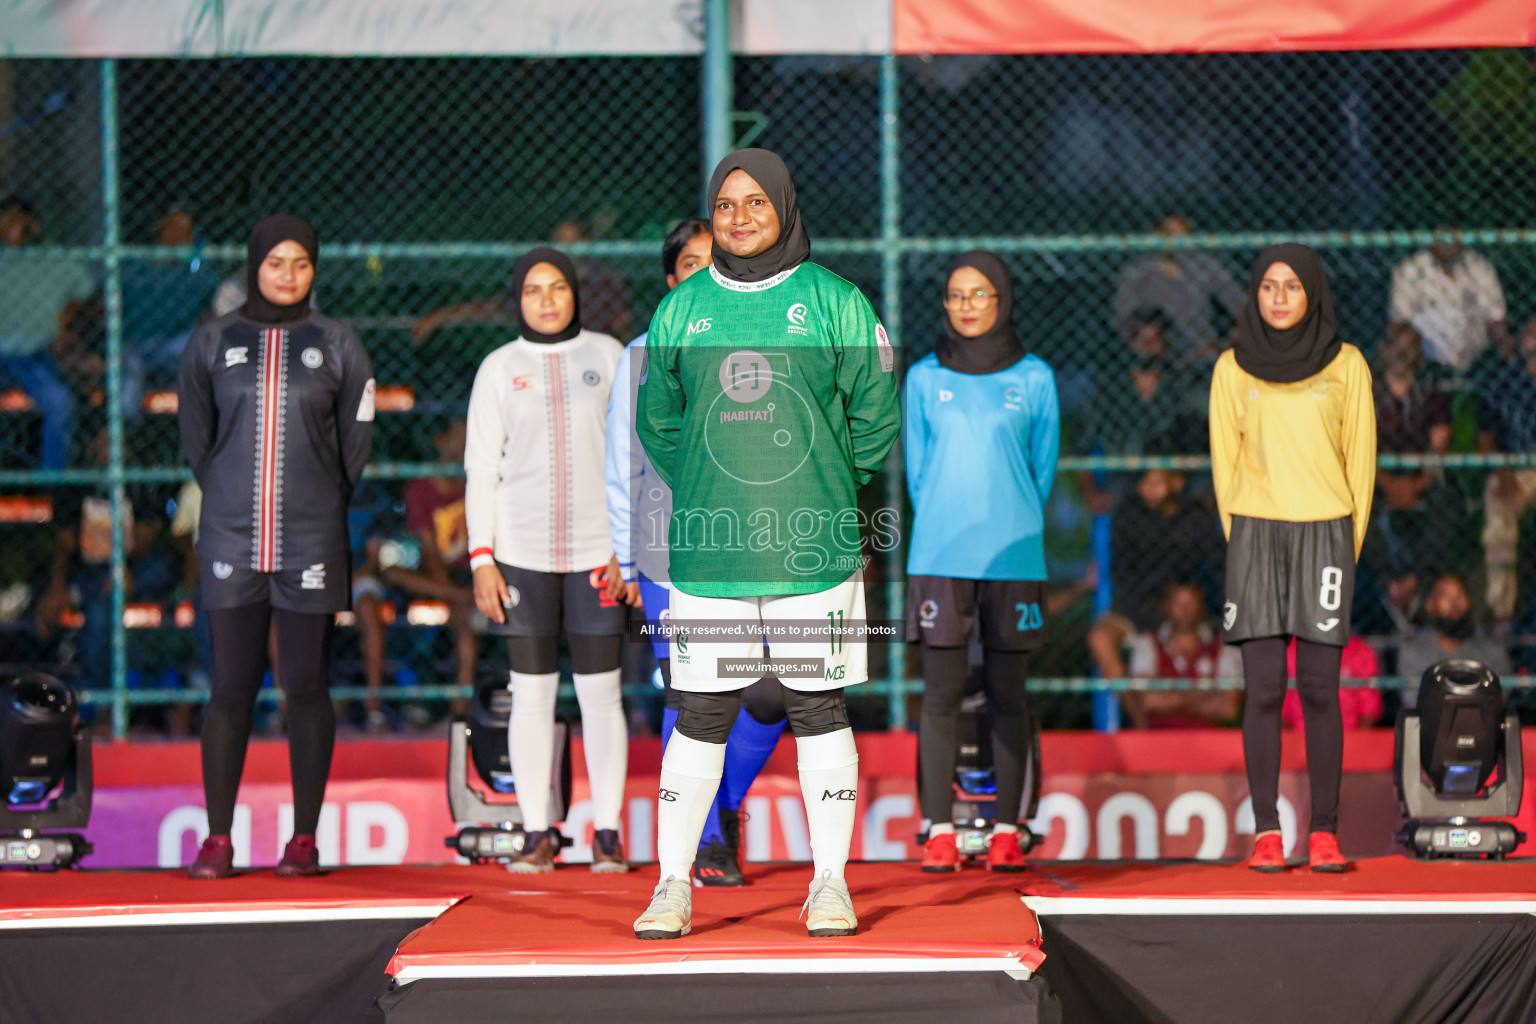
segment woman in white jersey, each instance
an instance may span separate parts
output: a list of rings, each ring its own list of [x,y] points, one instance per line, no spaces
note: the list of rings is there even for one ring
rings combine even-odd
[[[527,838],[523,853],[507,866],[514,873],[551,871],[558,848],[548,820],[553,754],[553,719],[559,680],[559,635],[563,626],[569,642],[593,804],[594,828],[592,871],[613,872],[628,870],[617,834],[627,766],[627,731],[620,690],[620,658],[626,607],[608,593],[606,580],[617,577],[606,516],[603,473],[606,407],[622,345],[614,338],[580,328],[577,275],[569,258],[543,246],[523,256],[514,266],[512,294],[518,297],[519,337],[488,355],[477,372],[469,404],[466,451],[466,513],[476,603],[494,631],[507,637],[512,669],[513,706],[509,734],[511,761]]]

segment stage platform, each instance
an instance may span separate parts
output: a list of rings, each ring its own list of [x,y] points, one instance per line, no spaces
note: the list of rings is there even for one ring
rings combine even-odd
[[[465,867],[372,867],[335,870],[313,879],[276,879],[271,870],[248,870],[219,882],[192,882],[183,871],[76,870],[56,873],[0,872],[0,1021],[25,1022],[235,1022],[360,1021],[385,984],[384,968],[402,939],[484,885],[485,870]]]
[[[1536,1021],[1536,862],[1423,862],[1397,856],[1357,860],[1344,875],[1312,874],[1303,863],[1279,875],[1256,874],[1235,863],[1048,863],[1035,865],[1024,886],[1025,902],[1039,919],[1046,958],[1041,971],[1062,1003],[1064,1021],[1114,1021],[1118,1024],[1211,1024],[1231,1022],[1347,1021],[1353,1024],[1449,1021],[1495,1024]]]
[[[512,1005],[558,1020],[612,1020],[613,1007],[623,1005],[625,1022],[720,1021],[726,1004],[732,1020],[765,1021],[836,1012],[840,1020],[921,1021],[939,1019],[963,1005],[970,1021],[1039,1021],[1044,992],[1028,981],[1043,959],[1036,924],[1018,892],[1024,875],[924,875],[910,863],[851,864],[847,877],[860,919],[860,933],[852,937],[809,939],[799,918],[811,872],[807,864],[755,865],[749,868],[750,885],[740,889],[695,889],[691,934],[678,940],[641,942],[633,938],[632,921],[645,906],[659,874],[653,865],[622,876],[563,870],[466,900],[408,939],[388,966],[397,986],[382,1002],[389,1022],[495,1019],[494,1010]]]
[[[964,1005],[972,1023],[1058,1021],[1042,982],[1030,980],[1043,959],[1038,930],[1018,891],[1027,875],[923,875],[911,863],[850,865],[849,882],[862,919],[859,936],[810,940],[798,918],[811,872],[809,864],[751,865],[749,887],[696,890],[692,935],[670,942],[640,942],[630,930],[657,880],[654,864],[623,875],[599,875],[578,864],[541,876],[513,876],[498,866],[338,868],[316,879],[277,880],[269,870],[249,870],[222,882],[191,882],[179,871],[73,871],[54,874],[0,873],[0,1007],[5,1021],[127,1021],[503,1021],[509,1005],[554,1021],[613,1020],[620,1006],[625,1023],[720,1020],[725,1005],[734,1021],[778,1020],[835,1011],[841,1021],[927,1022]],[[80,964],[91,964],[91,985],[79,985]]]
[[[859,936],[809,940],[798,917],[811,871],[808,864],[749,865],[745,889],[695,889],[694,932],[680,941],[640,942],[629,931],[657,878],[654,864],[614,877],[571,864],[545,876],[514,876],[495,866],[365,867],[332,870],[316,880],[277,880],[269,870],[250,870],[222,883],[193,883],[178,871],[76,871],[57,874],[0,873],[0,1019],[10,1021],[329,1022],[504,1021],[510,1016],[577,1022],[776,1021],[819,1018],[839,1021],[1096,1022],[1179,1024],[1212,1021],[1536,1022],[1536,862],[1429,863],[1388,857],[1360,860],[1344,875],[1255,874],[1232,862],[1034,862],[1023,875],[992,875],[973,867],[952,875],[924,875],[914,863],[854,863],[847,873],[862,923]]]

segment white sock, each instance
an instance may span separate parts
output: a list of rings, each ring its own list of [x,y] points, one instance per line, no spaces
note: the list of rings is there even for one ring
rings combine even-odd
[[[1020,831],[1018,825],[999,822],[994,822],[993,834],[1006,834],[1011,833],[1016,834]]]
[[[550,828],[549,813],[554,740],[554,713],[559,681],[559,673],[525,674],[512,672],[513,701],[509,729],[509,752],[524,829],[529,832],[542,831]]]
[[[675,731],[667,744],[663,759],[658,794],[657,849],[661,878],[689,879],[699,841],[723,774],[726,745],[705,743]]]
[[[930,826],[929,833],[930,837],[937,835],[948,834],[953,835],[955,830],[952,822],[950,823],[935,823]]]
[[[821,878],[826,873],[837,880],[843,878],[855,824],[858,778],[858,757],[852,729],[843,729],[829,734],[796,738],[798,768],[807,817],[816,878]]]
[[[627,770],[628,744],[627,725],[621,697],[621,669],[615,669],[607,672],[574,675],[574,683],[581,713],[583,744],[592,799],[595,830],[618,830]]]

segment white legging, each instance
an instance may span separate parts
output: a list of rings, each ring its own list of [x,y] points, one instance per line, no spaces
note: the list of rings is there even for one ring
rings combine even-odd
[[[628,736],[621,694],[621,669],[573,676],[581,714],[584,751],[592,797],[594,828],[600,830],[618,828],[627,770]],[[513,703],[509,731],[509,750],[525,830],[532,832],[550,828],[549,809],[553,759],[553,723],[559,680],[558,673],[527,674],[512,672]]]

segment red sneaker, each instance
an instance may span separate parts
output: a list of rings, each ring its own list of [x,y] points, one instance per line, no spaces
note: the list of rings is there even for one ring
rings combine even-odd
[[[990,838],[986,860],[988,870],[998,872],[1023,872],[1027,867],[1024,855],[1020,845],[1018,833],[1002,832],[994,832]]]
[[[227,835],[211,835],[204,841],[193,863],[188,869],[188,877],[193,880],[209,880],[229,877],[233,872],[233,849],[231,837]]]
[[[283,856],[275,871],[276,877],[285,878],[314,876],[320,874],[319,858],[315,837],[311,835],[295,835],[286,846]]]
[[[1347,861],[1340,851],[1336,837],[1333,833],[1319,831],[1310,833],[1309,843],[1310,867],[1312,872],[1333,873],[1343,873],[1347,867]]]
[[[925,844],[921,869],[925,872],[934,873],[959,871],[962,862],[953,833],[933,834]]]
[[[1256,840],[1253,854],[1246,865],[1252,870],[1269,873],[1276,873],[1285,870],[1286,866],[1281,834],[1277,832],[1268,832],[1260,835]]]

